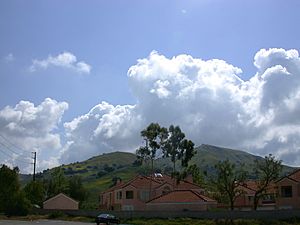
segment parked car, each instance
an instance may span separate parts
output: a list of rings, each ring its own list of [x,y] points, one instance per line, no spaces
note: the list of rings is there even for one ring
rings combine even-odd
[[[115,216],[111,214],[101,214],[97,216],[96,219],[96,224],[98,225],[102,223],[109,225],[112,224],[119,224],[120,222],[119,218],[118,218]]]

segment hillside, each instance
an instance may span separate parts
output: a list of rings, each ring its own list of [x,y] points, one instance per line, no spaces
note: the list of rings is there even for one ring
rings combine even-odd
[[[114,152],[100,155],[81,162],[77,162],[61,166],[66,176],[78,175],[82,177],[84,186],[90,191],[90,196],[88,202],[91,207],[95,207],[98,199],[98,193],[108,188],[112,185],[112,179],[115,177],[120,177],[124,182],[129,180],[138,174],[148,173],[150,167],[144,166],[138,166],[134,165],[136,158],[135,154],[124,152]],[[203,171],[205,171],[209,174],[214,173],[214,166],[218,161],[227,159],[236,164],[244,164],[246,170],[250,172],[250,178],[254,178],[256,176],[252,173],[254,166],[254,160],[263,160],[263,158],[242,151],[208,145],[202,145],[196,148],[197,153],[190,162],[197,165]],[[169,158],[162,158],[155,161],[155,169],[163,172],[164,173],[172,172],[172,165]],[[49,169],[38,175],[39,178],[47,178],[53,169]],[[294,169],[291,167],[284,166],[283,174],[292,170]],[[177,167],[180,168],[179,161]]]
[[[250,178],[255,178],[255,174],[253,172],[255,164],[255,160],[261,161],[264,160],[263,157],[258,156],[239,150],[225,148],[209,145],[202,144],[202,145],[196,148],[197,153],[190,162],[198,165],[198,167],[207,172],[214,171],[214,165],[220,161],[220,160],[224,160],[228,159],[232,163],[239,165],[244,165],[245,170],[249,172]],[[294,168],[287,166],[283,166],[282,175],[283,175],[293,170]]]

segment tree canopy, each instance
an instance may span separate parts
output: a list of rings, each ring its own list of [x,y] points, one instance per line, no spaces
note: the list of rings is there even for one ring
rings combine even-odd
[[[255,162],[255,172],[258,178],[257,183],[256,181],[257,189],[254,196],[254,210],[256,210],[258,206],[259,201],[266,193],[266,192],[270,185],[278,179],[282,170],[282,164],[281,160],[276,160],[274,156],[272,156],[272,154],[267,155],[262,162],[257,160]]]

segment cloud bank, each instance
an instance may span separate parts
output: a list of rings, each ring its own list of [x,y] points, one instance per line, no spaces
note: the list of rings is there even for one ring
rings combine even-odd
[[[30,72],[34,72],[39,69],[46,69],[51,66],[59,67],[69,69],[74,71],[78,73],[82,73],[89,74],[91,70],[91,66],[83,61],[77,61],[77,57],[71,53],[69,52],[64,52],[54,57],[50,55],[47,59],[41,60],[34,59],[31,66],[30,67]]]
[[[59,142],[61,136],[55,130],[68,103],[59,103],[49,99],[44,102],[51,102],[55,110],[46,111],[54,116],[47,115],[47,119],[53,118],[50,123],[44,121],[37,130],[44,130],[44,135],[40,140],[48,139],[53,141],[53,152],[57,152],[57,156],[49,160],[45,156],[43,159],[50,164],[54,162],[64,163],[83,160],[91,156],[111,151],[134,151],[142,142],[139,132],[151,122],[157,122],[164,126],[179,125],[189,138],[197,145],[204,143],[241,149],[255,154],[264,155],[271,153],[282,159],[286,163],[300,166],[300,59],[297,50],[288,50],[274,49],[263,49],[257,52],[254,58],[254,63],[258,72],[248,80],[244,80],[240,77],[242,70],[220,59],[204,60],[198,59],[188,55],[179,55],[172,58],[168,58],[154,51],[146,58],[138,60],[136,64],[130,67],[127,73],[131,90],[136,99],[136,105],[120,105],[114,106],[106,102],[102,102],[94,107],[86,114],[78,117],[69,122],[64,123],[64,146]],[[27,138],[32,137],[35,141],[35,129],[37,124],[27,123],[16,126],[14,121],[20,121],[19,111],[21,102],[14,108],[7,107],[0,111],[0,125],[5,128],[6,135],[24,136],[24,128],[29,129]],[[27,110],[30,121],[37,121],[35,110],[31,111]]]
[[[19,165],[24,172],[31,172],[32,165],[30,165],[32,156],[31,152],[36,151],[39,157],[38,170],[59,165],[59,153],[63,147],[60,135],[57,131],[57,127],[64,113],[64,111],[68,109],[68,104],[65,102],[58,102],[47,97],[40,105],[36,106],[32,103],[27,101],[21,101],[14,107],[7,106],[0,111],[0,147],[1,151],[0,153],[1,159],[5,159],[4,163],[15,165]],[[5,151],[5,156],[3,153]]]

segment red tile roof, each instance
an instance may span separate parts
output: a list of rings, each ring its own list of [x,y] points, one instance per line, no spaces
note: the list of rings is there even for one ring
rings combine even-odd
[[[186,190],[193,189],[201,189],[201,187],[195,184],[185,180],[183,180],[178,183],[173,178],[169,176],[165,175],[161,177],[152,177],[139,175],[125,183],[121,183],[114,186],[103,192],[104,193],[111,192],[115,190],[124,188],[130,185],[136,188],[137,189],[149,189],[150,185],[150,181],[151,183],[152,189],[155,189],[165,184],[169,184],[171,186],[175,185],[174,189]]]
[[[288,177],[298,182],[300,182],[300,169],[298,169],[292,172],[292,173],[288,175]]]
[[[257,181],[250,180],[245,182],[241,185],[248,194],[252,193],[256,193],[254,192],[257,191],[258,187],[257,186]],[[267,192],[272,193],[270,192],[274,193],[276,191],[276,187],[274,183],[273,183],[269,184],[269,185],[267,189]]]
[[[163,195],[161,195],[147,202],[147,204],[156,203],[182,203],[201,202],[216,202],[216,201],[198,193],[197,191],[189,190],[175,190]]]

